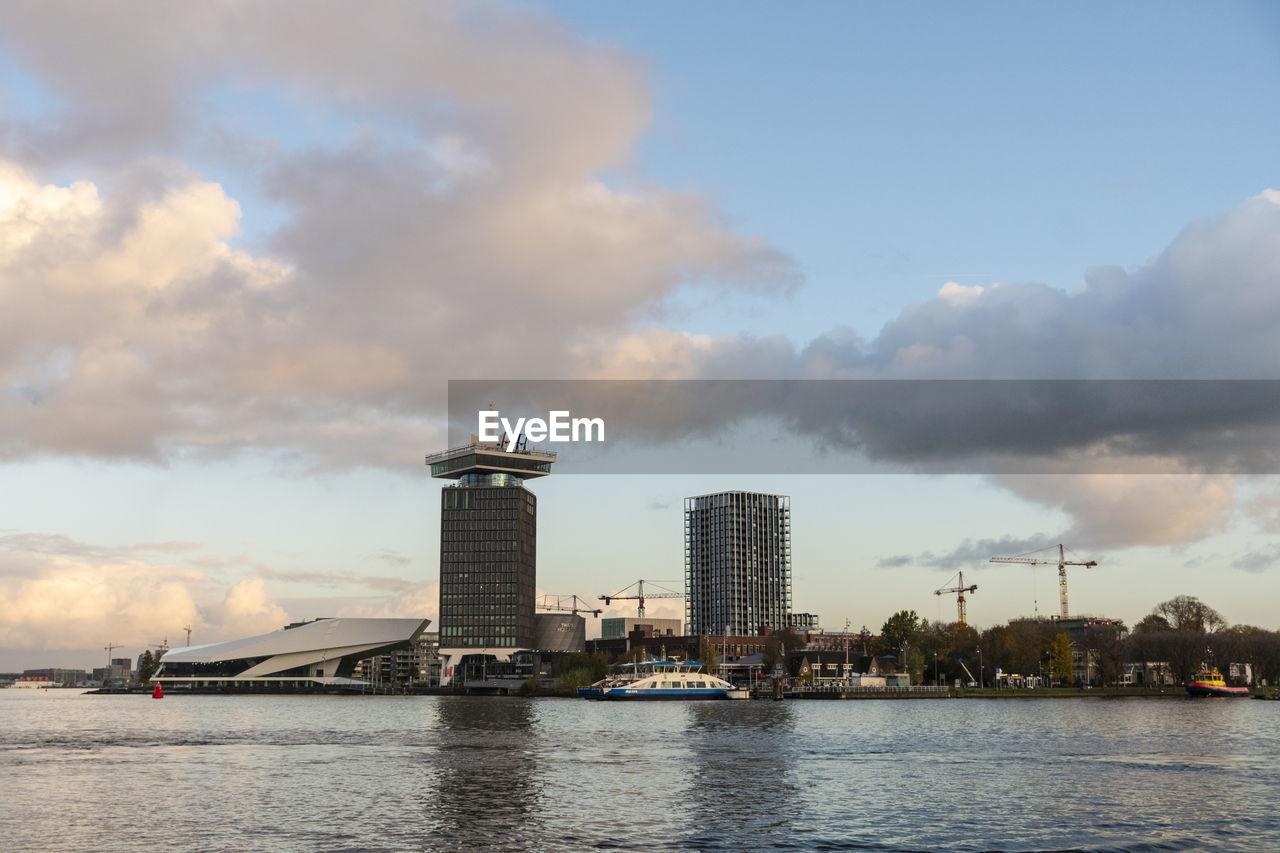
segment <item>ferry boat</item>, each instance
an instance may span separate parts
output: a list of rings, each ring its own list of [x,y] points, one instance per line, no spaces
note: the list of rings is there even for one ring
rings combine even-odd
[[[52,689],[56,687],[61,687],[60,683],[54,682],[47,677],[41,676],[22,676],[13,682],[12,687],[19,688]]]
[[[1246,687],[1235,687],[1226,685],[1223,676],[1216,667],[1208,666],[1201,666],[1197,671],[1192,681],[1187,684],[1187,691],[1190,696],[1197,697],[1247,697],[1251,695],[1251,691]]]
[[[690,661],[654,660],[620,665],[617,672],[589,686],[578,689],[578,696],[588,699],[599,700],[697,700],[748,698],[747,691],[738,689],[723,679],[704,673],[702,664]]]

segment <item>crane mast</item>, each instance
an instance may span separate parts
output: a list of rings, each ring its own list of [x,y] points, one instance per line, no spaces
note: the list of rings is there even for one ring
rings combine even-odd
[[[935,595],[941,595],[954,592],[957,596],[957,613],[958,617],[957,622],[962,625],[967,625],[966,601],[965,594],[975,592],[978,588],[976,584],[965,587],[964,582],[962,571],[957,573],[958,581],[958,585],[953,587],[946,588],[942,588],[935,590]]]
[[[1060,601],[1060,619],[1068,619],[1068,599],[1066,569],[1068,565],[1075,566],[1094,567],[1098,565],[1096,561],[1065,561],[1065,549],[1063,545],[1058,544],[1058,560],[1035,559],[1030,556],[1043,551],[1051,550],[1052,546],[1022,555],[1011,557],[990,557],[990,562],[1027,564],[1032,565],[1052,565],[1056,563],[1058,569]]]

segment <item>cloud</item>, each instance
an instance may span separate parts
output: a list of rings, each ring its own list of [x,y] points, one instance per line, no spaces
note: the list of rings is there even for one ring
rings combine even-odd
[[[1257,573],[1268,572],[1280,564],[1280,546],[1274,546],[1248,552],[1233,560],[1232,567],[1246,572]]]
[[[1008,536],[999,538],[967,539],[951,551],[940,555],[929,552],[913,555],[896,555],[884,558],[877,563],[877,567],[883,569],[913,566],[943,570],[976,568],[989,562],[991,557],[1002,556],[1015,556],[1043,548],[1053,537],[1037,534],[1029,537],[1017,538]]]
[[[122,158],[173,148],[218,126],[235,127],[219,110],[224,98],[273,97],[275,110],[333,110],[353,123],[394,122],[398,129],[431,139],[438,159],[469,164],[477,155],[458,156],[470,142],[507,169],[581,177],[618,162],[649,119],[650,107],[641,66],[611,47],[580,42],[548,16],[503,4],[442,2],[427,4],[386,0],[369,4],[359,15],[340,3],[283,2],[258,8],[225,3],[191,6],[146,2],[121,9],[84,9],[62,1],[4,8],[0,23],[8,54],[38,79],[61,107],[41,114],[33,125],[10,121],[10,131],[30,150],[42,149],[54,156],[113,153]]]
[[[1169,475],[1076,475],[1002,476],[994,478],[998,484],[1029,501],[1063,511],[1073,520],[1070,528],[1062,533],[1061,541],[1089,549],[1116,548],[1146,545],[1175,545],[1198,541],[1224,529],[1231,520],[1235,494],[1235,480],[1225,475],[1173,474]]]
[[[1239,204],[1217,219],[1192,222],[1156,258],[1132,268],[1100,267],[1087,272],[1082,288],[1071,293],[1036,284],[1003,283],[986,289],[945,283],[935,299],[905,307],[865,349],[853,352],[835,369],[885,377],[912,378],[1227,379],[1274,378],[1280,346],[1268,330],[1280,314],[1280,296],[1273,284],[1280,269],[1280,194],[1266,191]]]
[[[375,601],[351,601],[339,608],[337,615],[349,617],[394,618],[428,618],[433,621],[427,630],[438,630],[439,594],[439,582],[435,580],[407,585],[394,596]]]
[[[336,572],[296,569],[276,569],[267,565],[254,563],[251,568],[258,577],[289,583],[303,584],[318,587],[334,587],[357,586],[394,592],[400,592],[413,588],[415,583],[402,578],[373,576],[352,572]],[[407,561],[396,565],[407,565]]]
[[[109,641],[128,647],[157,646],[164,638],[176,639],[184,626],[191,626],[202,642],[213,642],[278,629],[290,620],[259,578],[245,579],[226,587],[211,581],[203,570],[170,562],[174,557],[198,563],[203,557],[204,547],[187,541],[111,546],[84,543],[62,535],[29,533],[0,535],[0,649],[77,650],[96,648]]]
[[[228,589],[222,602],[201,609],[205,622],[215,627],[213,633],[234,637],[250,636],[280,629],[291,621],[285,610],[275,603],[264,582],[258,578],[246,578]]]
[[[190,588],[201,580],[196,572],[133,560],[102,562],[80,561],[66,557],[0,552],[0,647],[28,649],[70,649],[95,648],[108,641],[140,646],[158,643],[166,633],[174,635],[183,624],[200,624],[199,613]]]
[[[148,3],[110,12],[51,3],[0,10],[0,32],[11,58],[49,97],[50,108],[0,126],[0,274],[0,458],[53,454],[166,461],[182,454],[264,449],[305,468],[419,465],[422,448],[442,442],[443,377],[482,374],[574,376],[634,362],[616,343],[681,285],[780,294],[798,281],[790,260],[758,239],[735,232],[704,197],[627,178],[627,157],[651,117],[650,95],[642,64],[616,49],[578,39],[547,15],[506,5],[384,2],[354,18],[347,7],[286,2],[251,11],[234,3],[192,7]],[[207,175],[230,170],[245,192],[242,200]],[[266,204],[280,214],[268,231],[253,213]],[[247,203],[253,241],[240,237]],[[44,176],[83,175],[67,185]]]

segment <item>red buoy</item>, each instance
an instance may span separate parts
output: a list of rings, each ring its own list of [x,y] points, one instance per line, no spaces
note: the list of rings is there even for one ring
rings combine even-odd
[[[164,694],[161,685],[157,683],[154,688],[152,698],[156,699],[160,699],[164,698]]]

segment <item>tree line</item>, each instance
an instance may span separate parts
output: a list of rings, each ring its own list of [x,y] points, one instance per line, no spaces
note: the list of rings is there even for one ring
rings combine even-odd
[[[1086,653],[1090,662],[1088,682],[1093,686],[1110,686],[1122,683],[1127,664],[1141,664],[1145,677],[1185,684],[1202,664],[1217,665],[1226,675],[1229,664],[1251,664],[1254,681],[1275,684],[1280,677],[1280,632],[1247,625],[1229,625],[1219,612],[1193,596],[1181,595],[1159,604],[1130,630],[1117,623],[1100,623],[1072,630],[1058,620],[1020,619],[980,631],[967,624],[930,622],[910,610],[899,611],[888,618],[874,641],[877,655],[892,658],[896,669],[910,671],[916,683],[971,681],[968,672],[988,685],[993,683],[997,668],[1005,673],[1041,676],[1045,683],[1076,684],[1081,673],[1077,661]]]

